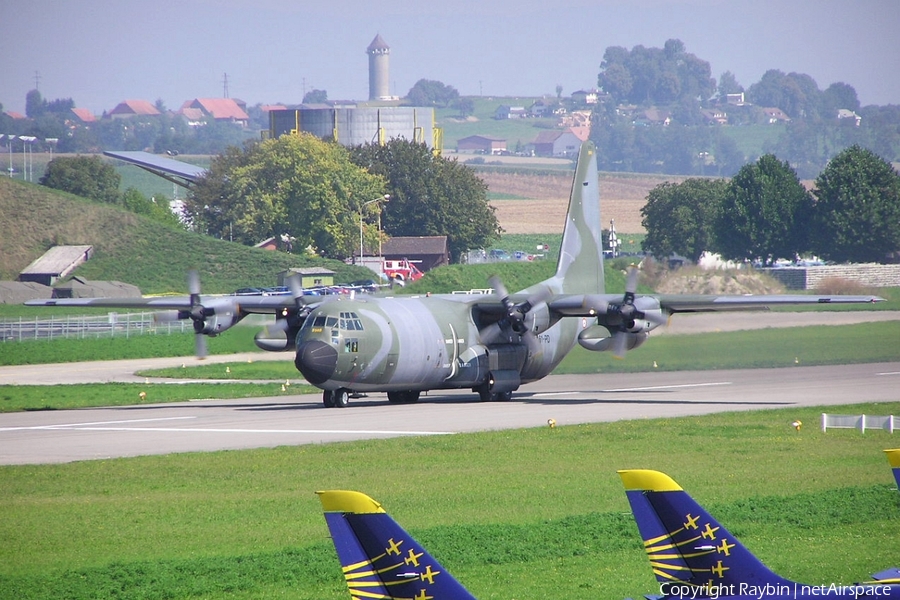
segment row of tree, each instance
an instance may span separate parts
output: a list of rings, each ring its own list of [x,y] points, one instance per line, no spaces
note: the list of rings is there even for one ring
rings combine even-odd
[[[642,247],[659,258],[678,254],[696,261],[706,251],[721,254],[725,259],[771,264],[779,258],[791,259],[810,253],[826,260],[841,262],[881,262],[900,249],[900,176],[889,163],[869,150],[854,145],[838,154],[817,177],[814,190],[810,192],[803,186],[789,163],[769,154],[741,168],[732,179],[688,179],[679,184],[665,183],[652,189],[642,210],[643,225],[648,232]]]
[[[372,216],[380,209],[383,232],[391,236],[447,235],[451,255],[458,258],[469,248],[483,247],[499,236],[499,224],[487,200],[487,186],[471,170],[456,161],[437,156],[425,145],[395,138],[384,145],[370,144],[349,148],[303,133],[232,147],[214,159],[206,176],[195,186],[185,204],[185,212],[195,231],[252,245],[268,237],[286,235],[296,238],[295,247],[311,249],[321,256],[340,259],[352,257],[359,249],[360,227],[367,249],[377,248],[380,232]]]

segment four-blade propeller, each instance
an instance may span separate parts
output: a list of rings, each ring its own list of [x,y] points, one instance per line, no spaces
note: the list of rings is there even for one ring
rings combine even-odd
[[[613,339],[613,353],[618,358],[624,357],[631,339],[635,334],[636,321],[646,321],[656,326],[667,323],[667,318],[660,309],[658,301],[652,298],[639,298],[637,306],[635,296],[639,275],[639,271],[635,265],[631,265],[628,271],[625,290],[622,302],[618,304],[609,303],[597,312],[606,315],[608,327],[612,329]]]
[[[186,310],[173,310],[156,313],[153,318],[158,322],[169,322],[191,318],[195,334],[195,355],[202,360],[208,355],[204,330],[206,323],[206,318],[215,313],[210,309],[205,308],[201,301],[201,296],[199,275],[196,270],[189,270],[187,277],[190,307]]]

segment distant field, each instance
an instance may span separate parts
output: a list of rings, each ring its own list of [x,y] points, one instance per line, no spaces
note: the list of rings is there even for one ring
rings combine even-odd
[[[506,172],[478,170],[478,174],[488,185],[493,196],[489,203],[495,208],[498,219],[505,232],[513,234],[558,234],[562,232],[572,181],[572,173],[554,174],[550,173],[530,174],[526,171]],[[680,182],[686,178],[678,176],[600,173],[601,214],[604,228],[609,228],[609,220],[615,220],[616,230],[621,233],[642,234],[646,232],[641,223],[642,217],[640,212],[651,189],[664,182]]]

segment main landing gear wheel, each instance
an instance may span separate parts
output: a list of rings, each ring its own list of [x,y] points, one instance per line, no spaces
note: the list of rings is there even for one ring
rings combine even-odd
[[[343,387],[336,390],[323,390],[323,403],[326,408],[343,408],[348,405],[349,391]]]
[[[479,394],[480,401],[485,402],[493,402],[497,401],[504,402],[510,401],[512,397],[512,391],[498,392],[492,392],[488,383],[482,384],[473,390]]]
[[[406,403],[417,403],[421,392],[414,390],[410,390],[408,391],[395,391],[387,392],[387,395],[389,402],[397,404]]]

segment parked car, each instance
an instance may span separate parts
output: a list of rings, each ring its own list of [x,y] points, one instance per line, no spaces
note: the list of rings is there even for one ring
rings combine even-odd
[[[232,295],[241,296],[248,296],[252,295],[255,296],[268,295],[262,288],[252,287],[244,287],[246,288],[241,288],[232,293]]]
[[[265,295],[291,295],[291,291],[289,287],[285,286],[275,286],[273,287],[261,288]]]

